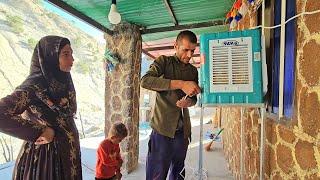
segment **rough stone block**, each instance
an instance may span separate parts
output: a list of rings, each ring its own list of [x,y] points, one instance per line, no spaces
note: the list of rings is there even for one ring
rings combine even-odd
[[[311,136],[316,138],[319,132],[320,126],[319,116],[316,116],[320,114],[320,104],[318,100],[318,94],[314,92],[307,95],[306,88],[303,88],[302,91],[305,96],[300,97],[300,108],[299,106],[300,112],[300,119],[303,130],[305,132]]]
[[[315,159],[313,146],[311,143],[304,141],[299,140],[295,147],[295,155],[298,163],[300,167],[304,170],[306,170],[313,169],[317,167],[317,164]]]
[[[320,29],[320,23],[318,23],[320,18],[320,17],[319,13],[315,13],[317,14],[309,15],[305,16],[305,22],[311,34],[314,33],[318,33]],[[305,8],[307,12],[316,11],[314,10],[319,10],[320,5],[320,1],[318,0],[309,0],[306,2],[306,6]]]
[[[320,50],[320,44],[317,44],[315,40],[310,40],[303,48],[303,55],[300,60],[300,70],[302,75],[306,82],[309,86],[319,86],[320,74],[320,70],[319,72],[320,66],[320,61],[319,56],[320,58],[320,53],[319,48]],[[312,22],[314,24],[318,24],[319,26],[318,32],[320,28],[320,23],[316,23]]]
[[[292,156],[292,152],[290,148],[285,146],[285,145],[280,144],[276,147],[277,163],[280,168],[281,168],[284,173],[289,174],[292,170],[294,164]]]
[[[279,125],[278,127],[278,131],[281,138],[285,141],[292,144],[295,141],[296,137],[293,132],[293,131],[282,125]]]
[[[121,100],[119,96],[115,96],[113,97],[112,98],[112,107],[115,112],[117,112],[121,111],[122,104]]]

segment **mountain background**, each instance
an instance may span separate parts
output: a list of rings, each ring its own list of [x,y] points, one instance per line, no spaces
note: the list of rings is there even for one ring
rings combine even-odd
[[[0,0],[0,98],[12,93],[14,89],[24,81],[28,74],[33,50],[39,39],[47,35],[57,35],[66,37],[71,41],[71,45],[74,51],[75,62],[71,73],[72,75],[77,94],[78,113],[76,123],[81,136],[90,137],[104,135],[104,103],[105,71],[103,65],[103,56],[105,45],[101,42],[75,26],[73,22],[69,22],[62,17],[45,9],[41,0]],[[0,163],[6,161],[5,156],[8,156],[7,149],[13,149],[14,153],[9,156],[14,158],[19,150],[21,141],[10,137],[0,133]]]

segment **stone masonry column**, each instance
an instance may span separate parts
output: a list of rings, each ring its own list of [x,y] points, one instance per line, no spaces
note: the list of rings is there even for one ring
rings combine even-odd
[[[137,26],[126,23],[127,24],[121,24],[116,26],[112,35],[105,34],[106,46],[111,52],[119,57],[120,62],[116,65],[114,71],[106,72],[105,89],[105,135],[107,136],[110,127],[112,123],[119,121],[123,122],[128,127],[128,137],[124,139],[120,145],[123,159],[124,161],[122,168],[122,173],[127,174],[134,170],[138,166],[139,142],[139,135],[138,131],[139,119],[139,104],[140,78],[141,60],[142,40],[140,32]]]

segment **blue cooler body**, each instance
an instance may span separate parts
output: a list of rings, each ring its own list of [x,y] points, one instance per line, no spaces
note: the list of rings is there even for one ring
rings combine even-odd
[[[200,35],[200,46],[201,60],[202,64],[200,68],[200,83],[199,83],[203,90],[202,95],[202,105],[236,105],[263,104],[262,62],[261,49],[261,36],[260,29],[256,29],[252,30],[238,31],[207,34]]]

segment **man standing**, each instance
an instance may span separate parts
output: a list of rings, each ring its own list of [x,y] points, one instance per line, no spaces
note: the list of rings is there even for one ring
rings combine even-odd
[[[201,91],[198,85],[198,73],[196,68],[189,63],[197,45],[197,37],[192,31],[181,31],[178,35],[174,47],[176,51],[175,56],[160,56],[155,60],[146,74],[141,78],[141,87],[156,91],[156,101],[153,116],[150,124],[153,130],[150,136],[148,147],[148,153],[146,167],[146,180],[165,180],[169,169],[170,169],[170,180],[184,179],[185,174],[184,167],[184,163],[191,133],[191,126],[188,107],[195,105],[197,100],[196,96]]]

